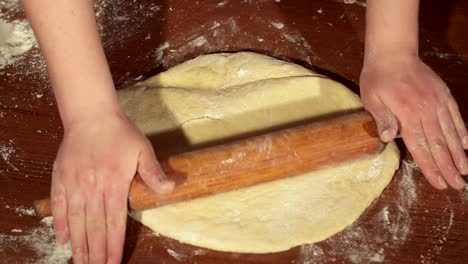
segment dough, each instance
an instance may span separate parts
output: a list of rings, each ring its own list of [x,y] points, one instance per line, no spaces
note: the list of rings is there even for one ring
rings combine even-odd
[[[182,141],[191,146],[197,145],[329,113],[361,108],[359,97],[340,84],[297,65],[249,52],[230,54],[214,54],[201,56],[170,69],[119,93],[122,105],[128,115],[145,134],[156,137],[166,133],[182,134]],[[298,245],[324,240],[354,222],[382,191],[390,181],[399,163],[399,153],[394,143],[390,143],[381,154],[347,164],[243,189],[136,213],[130,215],[156,232],[183,242],[220,251],[263,253],[282,251]],[[232,159],[239,158],[243,153],[233,153]],[[170,144],[161,141],[162,149]]]

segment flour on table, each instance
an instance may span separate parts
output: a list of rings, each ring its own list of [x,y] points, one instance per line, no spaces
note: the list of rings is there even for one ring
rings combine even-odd
[[[410,211],[412,209],[417,198],[417,189],[413,178],[414,170],[418,169],[414,161],[403,160],[402,163],[401,172],[396,178],[394,184],[398,187],[396,203],[390,203],[385,206],[368,220],[369,225],[365,225],[359,220],[341,232],[319,244],[309,244],[301,246],[297,263],[326,264],[340,259],[344,259],[351,263],[358,264],[385,263],[386,257],[389,252],[394,252],[403,246],[409,237],[412,226]],[[362,172],[358,175],[358,179],[362,179],[368,177],[372,177],[382,166],[383,162],[376,160],[367,172]],[[435,228],[434,230],[445,230],[442,228]]]
[[[0,156],[6,164],[8,164],[13,170],[18,171],[18,169],[11,161],[11,159],[12,155],[16,152],[16,150],[13,145],[13,140],[9,140],[8,143],[4,144],[0,144]]]
[[[20,216],[35,216],[35,212],[34,208],[27,208],[23,206],[20,206],[15,208],[15,212]]]
[[[0,69],[2,69],[9,65],[13,64],[17,61],[29,51],[34,47],[37,47],[37,43],[33,32],[27,21],[23,20],[17,20],[10,22],[8,22],[0,18]]]
[[[35,263],[39,264],[43,263],[52,264],[66,264],[72,256],[71,246],[70,243],[62,245],[56,245],[52,222],[52,217],[47,217],[40,222],[38,227],[27,230],[21,230],[21,232],[12,232],[12,234],[0,234],[0,257],[4,258],[12,254],[16,254],[25,250],[29,250],[35,253],[36,256],[29,260],[24,260],[24,263]]]

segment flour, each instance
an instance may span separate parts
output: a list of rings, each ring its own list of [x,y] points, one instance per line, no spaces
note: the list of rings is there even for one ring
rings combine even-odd
[[[182,254],[180,254],[171,249],[167,249],[168,254],[175,258],[178,261],[183,261],[188,257]]]
[[[17,151],[16,150],[13,146],[13,140],[9,140],[7,144],[0,144],[0,155],[4,162],[10,166],[13,170],[18,171],[18,168],[12,164],[11,160],[12,154],[13,154]]]
[[[410,208],[416,200],[417,196],[416,189],[413,177],[413,172],[415,169],[419,169],[414,161],[408,161],[404,160],[402,163],[402,178],[399,184],[399,204],[406,208]]]
[[[18,8],[19,6],[19,0],[1,0],[0,3],[0,7],[5,9],[9,9]]]
[[[468,185],[465,185],[465,187],[463,191],[459,192],[460,196],[461,199],[464,204],[467,203],[468,203]]]
[[[220,2],[216,5],[218,7],[222,7],[226,5],[229,1],[227,0]]]
[[[420,256],[420,263],[427,264],[433,264],[440,263],[440,256],[444,247],[446,247],[447,239],[452,227],[454,218],[454,211],[450,197],[450,196],[444,194],[440,194],[445,197],[445,207],[442,212],[441,217],[432,220],[434,223],[427,234],[433,242],[429,244],[424,248],[424,252]]]
[[[12,145],[12,141],[11,139],[8,145],[4,144],[0,144],[0,155],[5,162],[9,162],[12,154],[15,153],[15,150]]]
[[[368,6],[366,5],[368,4],[364,1],[352,0],[343,0],[343,3],[346,4],[354,4],[364,7]]]
[[[0,69],[13,64],[24,56],[29,51],[34,47],[37,47],[37,43],[34,35],[30,26],[28,22],[24,20],[17,20],[10,22],[0,19]]]
[[[413,171],[418,167],[413,161],[402,161],[401,173],[395,176],[394,183],[398,188],[398,195],[396,203],[390,203],[385,206],[373,216],[366,220],[370,225],[363,225],[360,219],[340,233],[330,238],[319,244],[311,244],[301,246],[298,259],[296,259],[295,263],[302,263],[319,264],[337,261],[337,259],[345,259],[351,263],[358,264],[385,263],[385,258],[388,251],[393,251],[402,247],[409,237],[412,223],[410,214],[410,210],[413,206],[417,198],[416,188],[413,177]],[[384,164],[376,159],[369,170],[358,175],[359,180],[369,179],[382,168]]]
[[[52,217],[47,217],[40,222],[38,227],[28,230],[22,230],[22,232],[11,232],[14,234],[0,234],[0,257],[3,258],[12,254],[16,254],[20,252],[29,251],[33,251],[36,255],[33,259],[25,260],[25,263],[38,263],[57,264],[68,263],[68,261],[72,255],[70,243],[59,245],[56,244],[52,225]]]
[[[18,17],[23,17],[21,5],[18,0],[0,0],[0,73],[0,77],[6,77],[5,80],[11,84],[17,85],[17,82],[26,79],[28,83],[34,83],[34,88],[38,89],[37,94],[44,94],[43,90],[49,89],[49,81],[47,77],[47,71],[44,59],[40,53],[36,39],[32,30],[29,24],[25,18],[19,19],[15,19]],[[23,97],[18,100],[21,104],[17,106],[22,108],[27,105],[33,108],[32,99],[36,100],[42,96],[38,97],[34,96],[32,98]],[[54,101],[51,94],[45,97],[49,105],[53,105]],[[0,117],[4,116],[7,112],[0,112]],[[2,71],[1,69],[13,69]],[[8,98],[13,101],[16,98]]]
[[[142,18],[149,17],[157,19],[163,17],[159,14],[161,10],[161,6],[153,2],[118,0],[95,0],[94,3],[96,18],[97,16],[98,26],[103,42],[105,48],[123,47],[127,40],[136,38],[142,31],[141,27],[146,20]],[[155,23],[161,23],[159,20]]]
[[[296,30],[290,30],[283,33],[282,32],[282,37],[286,40],[290,42],[288,43],[294,46],[295,46],[296,51],[300,54],[305,61],[309,63],[309,65],[313,65],[310,55],[310,53],[313,53],[310,45],[300,32]]]
[[[284,24],[280,22],[274,21],[272,21],[271,24],[272,25],[276,28],[278,29],[282,29],[284,28]]]
[[[21,206],[15,208],[15,212],[20,216],[35,216],[35,212],[34,208],[28,208]]]
[[[167,253],[173,257],[178,261],[185,261],[190,259],[195,256],[202,255],[204,255],[208,252],[204,249],[198,249],[191,251],[183,250],[185,251],[176,251],[172,249],[166,249]]]

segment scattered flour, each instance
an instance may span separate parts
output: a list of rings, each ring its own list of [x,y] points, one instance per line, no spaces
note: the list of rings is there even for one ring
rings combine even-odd
[[[410,208],[416,200],[417,196],[416,192],[416,188],[413,177],[413,171],[418,168],[416,163],[413,161],[408,161],[404,160],[402,163],[402,178],[399,183],[399,194],[400,192],[399,200],[399,204],[406,208]]]
[[[2,69],[9,65],[13,64],[25,55],[29,51],[34,47],[37,47],[37,43],[33,32],[27,21],[23,20],[17,20],[10,22],[0,19],[0,69]]]
[[[364,225],[361,219],[359,220],[341,232],[318,244],[310,244],[301,246],[298,259],[294,263],[319,264],[340,261],[344,259],[348,263],[360,264],[381,263],[385,263],[385,257],[389,252],[393,252],[404,245],[409,236],[412,222],[409,212],[416,200],[417,196],[416,188],[413,178],[413,170],[417,167],[414,162],[402,161],[401,173],[395,176],[396,186],[398,186],[398,196],[395,203],[389,203],[378,212],[365,221],[370,224]],[[364,180],[372,177],[382,169],[383,164],[378,159],[367,172],[358,176]]]
[[[356,4],[360,6],[365,7],[367,6],[367,3],[365,1],[353,0],[343,0],[343,3],[348,4]]]
[[[465,185],[465,189],[463,191],[459,192],[460,196],[461,199],[464,204],[467,203],[468,203],[468,185]]]
[[[282,29],[284,28],[284,24],[280,22],[274,21],[273,20],[270,24],[274,26],[274,27],[278,29]]]
[[[162,7],[151,1],[147,2],[143,1],[109,0],[95,0],[94,5],[99,29],[103,42],[105,48],[123,47],[128,39],[136,39],[142,31],[141,27],[146,20],[141,18],[149,17],[156,19],[155,23],[161,23],[162,16],[158,16],[158,14],[161,10]]]
[[[34,208],[27,208],[23,206],[20,206],[15,208],[15,212],[20,216],[35,216],[35,212]]]
[[[178,253],[171,249],[167,249],[168,254],[175,258],[178,261],[184,261],[186,258],[186,256],[182,254],[178,254]]]
[[[446,205],[443,210],[442,217],[432,220],[436,222],[432,226],[432,228],[427,235],[430,237],[433,242],[427,245],[424,249],[424,253],[420,255],[420,263],[425,264],[434,264],[441,263],[441,258],[440,256],[452,227],[454,218],[454,211],[449,195],[439,194],[444,196],[446,200],[445,205]]]
[[[177,251],[168,248],[167,250],[166,248],[167,253],[173,257],[178,261],[186,261],[190,259],[194,256],[204,255],[208,252],[204,249],[198,249],[191,251],[183,250],[185,251]]]
[[[68,260],[72,257],[71,247],[69,243],[62,245],[56,245],[52,224],[52,217],[48,217],[41,220],[39,227],[28,230],[23,230],[20,232],[11,232],[14,234],[0,234],[0,256],[6,257],[11,254],[23,252],[26,250],[32,250],[36,255],[35,259],[25,263],[36,263],[59,264],[68,263]]]
[[[15,153],[15,149],[11,146],[11,140],[9,145],[0,144],[0,154],[2,158],[5,162],[9,162],[12,154]]]
[[[11,160],[12,154],[14,154],[16,151],[14,147],[13,146],[13,140],[9,140],[7,144],[0,144],[0,155],[4,162],[10,166],[13,170],[18,171],[18,168],[12,164]]]
[[[190,45],[197,47],[199,47],[204,45],[208,42],[207,41],[206,37],[202,36],[200,36],[195,39],[191,41],[190,40]]]
[[[222,7],[226,5],[229,1],[227,0],[220,2],[217,4],[217,7]]]

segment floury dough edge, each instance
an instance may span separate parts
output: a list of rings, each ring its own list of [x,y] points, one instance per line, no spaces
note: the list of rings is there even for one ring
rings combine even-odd
[[[144,133],[153,135],[180,129],[192,146],[245,133],[334,112],[362,108],[359,97],[340,84],[300,66],[251,52],[240,53],[203,55],[157,75],[128,89],[119,91],[119,96],[124,110]],[[335,234],[354,222],[390,182],[399,163],[399,153],[394,143],[390,143],[381,154],[343,165],[251,187],[132,214],[131,216],[156,232],[189,244],[221,251],[248,253],[268,253],[282,251],[298,245],[321,241]],[[243,153],[234,153],[224,164],[227,170],[233,159],[243,159]],[[259,148],[259,155],[268,155],[268,145]]]

